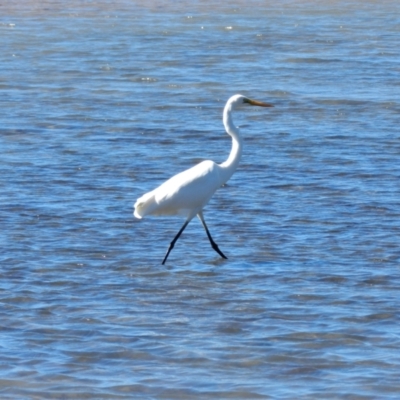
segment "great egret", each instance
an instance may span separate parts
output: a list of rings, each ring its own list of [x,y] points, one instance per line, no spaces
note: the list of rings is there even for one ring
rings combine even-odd
[[[242,95],[238,94],[231,97],[226,103],[223,113],[223,123],[227,132],[232,138],[232,148],[228,159],[220,165],[210,160],[204,161],[174,176],[152,191],[145,194],[137,200],[134,206],[134,216],[140,219],[147,215],[180,215],[186,218],[185,222],[170,244],[162,263],[165,263],[176,242],[193,217],[197,215],[203,226],[213,249],[223,258],[227,258],[222,252],[212,238],[204,219],[203,209],[218,188],[228,181],[236,169],[241,158],[243,141],[238,128],[234,126],[232,118],[232,111],[244,105],[249,105],[267,107],[274,107],[270,104],[250,99]]]

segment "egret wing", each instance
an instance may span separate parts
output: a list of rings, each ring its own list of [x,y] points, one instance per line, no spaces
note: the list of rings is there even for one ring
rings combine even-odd
[[[154,214],[164,214],[168,215],[173,214],[188,215],[193,213],[194,215],[205,206],[220,185],[218,165],[211,161],[205,161],[193,167],[174,176],[153,191],[155,203],[158,205],[152,212]]]

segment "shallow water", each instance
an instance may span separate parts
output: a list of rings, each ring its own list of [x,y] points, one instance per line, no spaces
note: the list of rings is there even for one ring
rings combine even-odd
[[[399,260],[400,210],[399,67],[400,5],[393,1],[281,2],[258,1],[217,4],[210,2],[78,2],[27,2],[20,0],[3,6],[0,27],[2,42],[0,82],[1,209],[0,328],[1,363],[0,390],[1,398],[94,398],[203,399],[207,398],[352,399],[398,398],[400,394],[400,337]],[[132,218],[132,205],[137,198],[172,175],[206,158],[222,163],[230,152],[230,139],[223,131],[221,112],[226,100],[237,92],[276,105],[273,109],[248,109],[234,115],[246,141],[241,166],[229,182],[217,192],[205,210],[205,218],[216,242],[229,259],[223,261],[211,248],[199,221],[193,220],[175,246],[165,266],[160,265],[169,243],[184,222],[178,218]]]

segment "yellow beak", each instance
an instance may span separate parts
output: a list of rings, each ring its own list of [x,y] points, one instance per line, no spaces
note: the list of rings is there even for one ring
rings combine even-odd
[[[248,98],[248,103],[255,106],[270,107],[275,107],[272,104],[266,103],[260,101],[249,99]]]

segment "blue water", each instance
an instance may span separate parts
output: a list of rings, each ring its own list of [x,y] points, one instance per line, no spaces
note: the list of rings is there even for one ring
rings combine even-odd
[[[393,1],[299,1],[174,2],[151,1],[34,2],[20,0],[1,5],[0,100],[0,218],[2,229],[0,236],[0,398],[115,399],[253,399],[396,399],[400,397],[400,163],[400,51],[400,3]],[[223,260],[212,250],[199,221],[193,220],[177,243],[165,266],[160,265],[168,245],[183,223],[179,217],[134,219],[131,208],[136,199],[174,174],[206,158],[222,163],[230,152],[230,138],[224,132],[220,114],[227,99],[236,92],[276,105],[273,109],[254,108],[234,114],[245,140],[244,154],[237,172],[215,195],[204,212],[213,237],[229,260]]]

